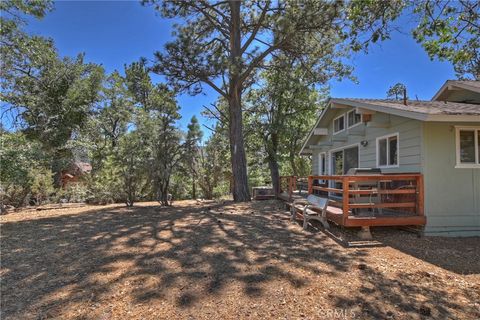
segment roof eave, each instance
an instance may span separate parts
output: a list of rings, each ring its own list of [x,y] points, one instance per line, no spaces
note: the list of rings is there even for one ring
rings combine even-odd
[[[431,101],[438,101],[439,97],[443,94],[446,89],[448,89],[449,83],[450,80],[447,80],[440,88],[434,96],[432,97]]]
[[[480,122],[480,115],[452,114],[436,114],[434,115],[428,115],[427,119],[423,120],[425,121],[430,122]]]
[[[463,89],[466,90],[474,92],[480,93],[480,89],[474,86],[469,85],[461,82],[449,80],[447,80],[438,91],[432,98],[431,101],[442,101],[445,99],[440,99],[443,94],[448,90],[450,90],[450,87]]]
[[[330,104],[335,102],[354,107],[362,108],[374,111],[390,114],[421,121],[435,121],[444,122],[448,121],[469,122],[475,122],[480,121],[480,115],[466,114],[429,114],[420,112],[404,110],[397,109],[383,106],[371,103],[361,102],[341,99],[340,97],[335,99],[331,99]]]
[[[417,112],[405,110],[401,110],[387,107],[371,103],[362,102],[340,99],[332,99],[332,101],[336,101],[342,104],[348,105],[354,107],[362,108],[374,111],[397,115],[400,116],[417,120],[424,121],[428,118],[428,114]]]
[[[327,111],[330,107],[331,102],[332,98],[329,98],[327,101],[326,106],[322,111],[313,127],[312,127],[303,143],[301,148],[298,154],[300,156],[304,155],[308,155],[308,153],[305,153],[304,150],[314,131],[317,127]]]

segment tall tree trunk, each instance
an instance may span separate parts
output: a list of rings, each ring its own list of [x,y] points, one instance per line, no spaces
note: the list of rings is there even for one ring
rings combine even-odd
[[[240,1],[230,1],[231,16],[230,29],[230,46],[231,52],[230,61],[231,65],[229,79],[229,134],[231,157],[231,162],[233,177],[233,197],[235,202],[241,202],[250,201],[250,194],[248,184],[246,157],[244,145],[242,112],[241,105],[242,85],[242,81],[240,77],[242,66],[241,58],[242,54],[241,49],[241,36]]]
[[[160,203],[165,206],[169,206],[170,204],[169,200],[171,201],[171,199],[169,199],[168,189],[169,189],[169,178],[164,181],[161,181],[160,186]]]
[[[297,166],[295,162],[296,154],[297,156],[297,151],[295,147],[297,144],[297,139],[296,139],[290,144],[289,151],[289,160],[291,167],[293,175],[294,176],[298,176],[298,170]]]
[[[268,164],[269,166],[273,189],[275,193],[277,196],[280,192],[280,182],[279,167],[278,162],[275,157],[268,156]]]
[[[233,178],[233,196],[235,202],[241,202],[250,201],[250,194],[248,184],[246,156],[244,145],[242,112],[240,103],[240,96],[238,93],[230,102],[230,135],[229,133],[230,142],[231,162]]]
[[[192,179],[192,199],[196,199],[196,186],[195,177],[193,174]]]
[[[292,172],[294,176],[298,176],[298,171],[297,166],[295,162],[295,154],[292,152],[290,152],[290,156],[289,157],[290,163],[292,170]]]
[[[277,156],[278,150],[278,135],[275,131],[270,134],[264,137],[264,144],[267,154],[267,159],[269,167],[272,184],[275,195],[278,195],[280,192],[280,177],[279,173],[278,154]]]
[[[135,187],[133,184],[132,178],[127,176],[125,182],[126,180],[126,203],[127,207],[131,207],[134,205],[135,199]]]

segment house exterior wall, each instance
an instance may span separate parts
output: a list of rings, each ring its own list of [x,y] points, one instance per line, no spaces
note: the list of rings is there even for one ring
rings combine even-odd
[[[318,139],[318,143],[330,141],[338,137],[347,137],[346,141],[338,142],[334,142],[332,146],[324,146],[321,150],[315,149],[312,153],[312,172],[315,176],[319,174],[319,154],[325,152],[327,161],[327,168],[331,167],[329,151],[339,149],[357,144],[359,147],[359,166],[366,168],[373,168],[377,167],[377,153],[376,142],[377,138],[388,135],[398,133],[399,139],[399,166],[394,168],[381,168],[384,173],[405,173],[422,172],[422,123],[420,121],[383,113],[376,113],[372,115],[372,123],[387,123],[391,124],[387,128],[369,127],[362,123],[343,132],[337,134],[333,134],[333,121],[326,120],[325,123],[320,123],[320,127],[328,127],[328,135]],[[335,110],[329,118],[333,119],[353,109],[351,108]],[[367,146],[359,145],[364,140],[368,142]]]
[[[425,235],[460,236],[480,236],[480,169],[455,168],[456,162],[456,156],[455,125],[464,126],[480,126],[480,123],[443,123],[425,122],[377,112],[372,117],[372,123],[390,122],[387,128],[374,128],[362,124],[338,134],[333,135],[333,119],[342,114],[348,112],[351,108],[332,110],[330,115],[320,123],[319,127],[328,128],[328,135],[317,138],[317,144],[330,141],[336,137],[346,137],[347,141],[339,142],[334,142],[332,146],[325,146],[312,152],[312,174],[319,175],[319,153],[325,153],[327,162],[327,174],[331,174],[330,151],[349,146],[359,144],[359,167],[372,168],[377,167],[377,152],[376,139],[386,135],[398,133],[399,141],[399,166],[394,168],[382,168],[383,173],[411,173],[418,172],[424,174],[425,198],[425,212],[427,219],[425,230]],[[365,147],[359,143],[365,139],[369,144]]]
[[[480,123],[442,123],[424,122],[423,141],[425,154],[424,165],[425,197],[425,209],[427,220],[425,231],[426,235],[459,236],[480,236],[480,168],[455,168],[456,162],[456,156],[455,125],[462,126],[480,126]]]

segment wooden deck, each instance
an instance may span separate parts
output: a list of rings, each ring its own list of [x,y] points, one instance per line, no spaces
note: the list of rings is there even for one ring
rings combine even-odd
[[[309,176],[307,192],[296,188],[298,178],[293,176],[281,177],[281,185],[289,188],[282,188],[279,198],[286,202],[286,205],[290,208],[295,200],[305,198],[310,194],[316,194],[330,199],[330,204],[327,209],[327,219],[336,224],[347,227],[384,226],[422,226],[426,224],[426,219],[424,215],[423,184],[423,176],[419,174],[392,174],[388,175],[320,176]],[[297,213],[301,216],[301,211],[297,209]]]

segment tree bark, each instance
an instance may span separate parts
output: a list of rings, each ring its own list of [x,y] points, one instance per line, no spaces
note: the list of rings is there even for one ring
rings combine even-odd
[[[164,206],[170,206],[171,198],[170,200],[169,197],[169,192],[168,194],[170,179],[168,176],[168,178],[160,179],[159,184],[159,196],[158,194],[159,202]]]
[[[294,140],[289,143],[289,160],[291,167],[293,175],[294,176],[298,176],[298,170],[297,166],[295,162],[296,154],[297,156],[297,151],[295,147],[297,144],[297,139]]]
[[[295,154],[292,152],[290,152],[290,154],[289,158],[292,170],[292,172],[294,176],[298,176],[298,171],[295,161]]]
[[[135,199],[135,187],[133,184],[132,178],[128,177],[126,179],[126,203],[127,207],[131,207],[134,205]]]
[[[270,174],[272,182],[273,190],[276,196],[280,193],[280,183],[279,167],[278,162],[274,157],[268,156],[268,163],[270,171]]]
[[[241,106],[240,95],[236,94],[230,101],[230,135],[229,133],[230,142],[231,162],[233,178],[233,197],[235,202],[243,202],[250,201],[250,194],[248,184],[247,168],[246,159],[246,154],[244,146],[243,128],[243,124]]]
[[[241,54],[241,32],[240,1],[230,1],[231,18],[230,27],[230,50],[231,48],[229,79],[229,134],[231,157],[231,162],[233,178],[233,197],[235,202],[243,202],[250,201],[250,194],[248,184],[247,168],[246,159],[246,154],[244,146],[243,125],[241,102],[242,88],[242,81],[240,76],[242,68]]]
[[[196,177],[192,176],[192,199],[195,200],[196,198],[196,185],[195,178]]]
[[[279,140],[277,132],[272,132],[271,134],[264,137],[264,146],[266,150],[267,154],[267,160],[269,167],[272,184],[275,195],[278,195],[280,192],[280,179],[278,159],[278,140]]]

